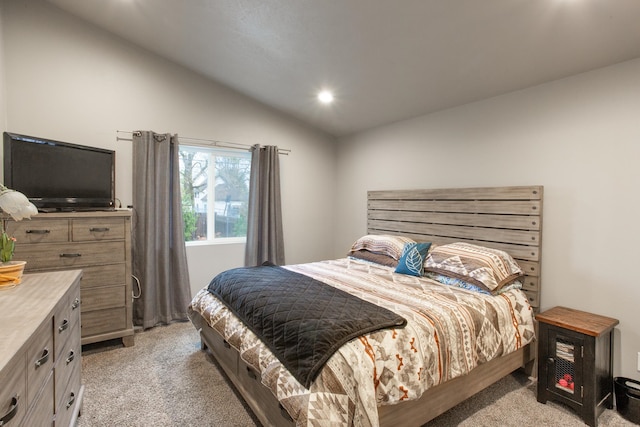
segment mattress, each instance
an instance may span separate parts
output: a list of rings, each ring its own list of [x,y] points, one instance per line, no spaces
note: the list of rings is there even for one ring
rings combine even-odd
[[[197,293],[189,307],[190,313],[197,312],[230,344],[238,350],[242,359],[260,373],[261,382],[270,389],[298,425],[339,425],[378,426],[377,406],[396,404],[419,397],[429,388],[468,373],[478,365],[521,348],[534,339],[533,312],[524,293],[516,288],[494,296],[438,283],[427,278],[395,273],[393,268],[350,258],[334,260],[286,266],[290,270],[309,276],[397,313],[408,321],[404,328],[378,331],[353,339],[339,349],[329,360],[309,388],[303,387],[257,337],[214,296],[205,289]]]

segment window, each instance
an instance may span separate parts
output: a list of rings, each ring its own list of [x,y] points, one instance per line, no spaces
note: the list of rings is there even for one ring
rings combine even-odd
[[[251,161],[250,153],[241,151],[197,146],[180,145],[179,155],[185,241],[222,241],[227,238],[246,238],[250,171]]]

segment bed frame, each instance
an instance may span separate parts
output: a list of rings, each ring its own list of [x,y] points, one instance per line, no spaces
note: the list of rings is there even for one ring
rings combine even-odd
[[[440,244],[462,241],[504,250],[513,256],[525,271],[524,289],[533,308],[537,311],[540,299],[540,275],[543,186],[520,186],[512,187],[463,188],[396,191],[368,191],[368,234],[398,234],[410,237],[417,241],[427,241]],[[420,399],[393,405],[379,407],[380,426],[420,426],[519,368],[524,368],[530,373],[533,368],[536,346],[532,343],[517,351],[481,365],[465,376],[454,379],[427,390]],[[200,331],[203,350],[209,348],[214,357],[263,425],[268,426],[294,426],[293,421],[268,389],[260,383],[259,375],[239,357],[239,353],[232,347],[199,316],[192,321]]]

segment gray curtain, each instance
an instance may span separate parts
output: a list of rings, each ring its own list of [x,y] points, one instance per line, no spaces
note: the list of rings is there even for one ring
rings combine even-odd
[[[279,155],[277,146],[264,146],[254,145],[251,150],[252,154],[250,184],[249,193],[247,234],[245,254],[245,266],[255,266],[267,261],[277,265],[283,265],[285,261],[282,225],[281,202],[279,170]]]
[[[139,279],[141,288],[141,296],[134,300],[134,324],[148,328],[173,321],[187,319],[187,308],[191,298],[184,239],[179,177],[178,136],[167,134],[157,134],[147,131],[133,133],[133,194],[134,224],[132,242],[133,275]]]

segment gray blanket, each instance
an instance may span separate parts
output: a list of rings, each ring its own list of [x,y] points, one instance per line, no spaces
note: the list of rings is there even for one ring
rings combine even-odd
[[[407,321],[395,313],[304,275],[273,265],[239,268],[226,271],[215,277],[207,289],[216,296],[258,336],[301,384],[308,388],[319,373],[325,363],[338,348],[350,340],[364,334],[386,328],[403,328]]]

